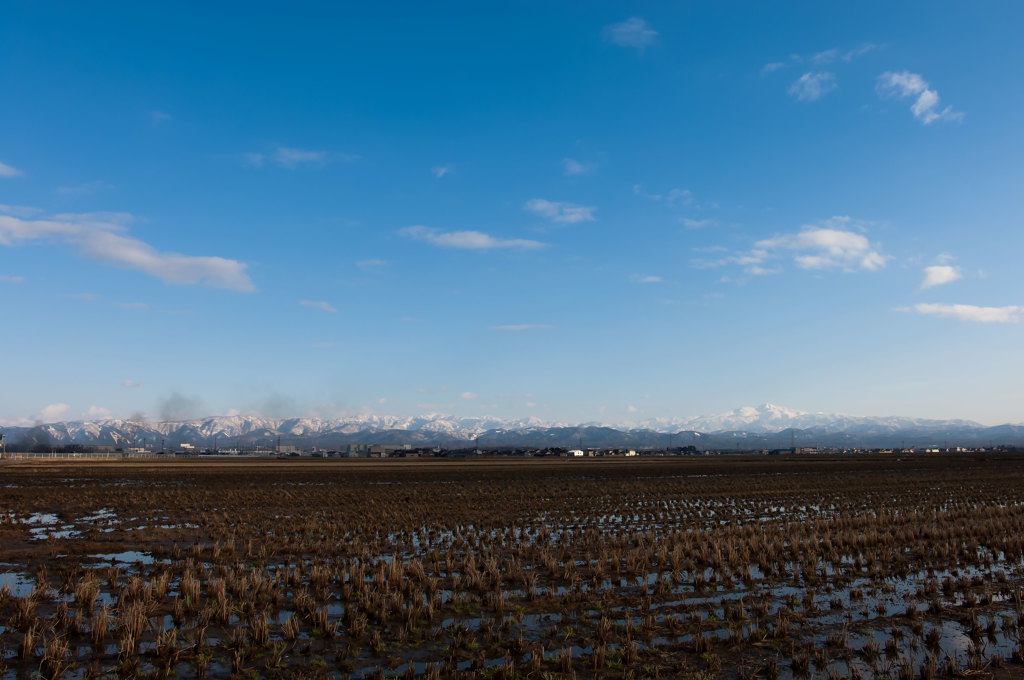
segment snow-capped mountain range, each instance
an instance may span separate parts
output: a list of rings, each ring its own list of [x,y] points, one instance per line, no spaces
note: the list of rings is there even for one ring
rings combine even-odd
[[[205,448],[218,440],[220,447],[277,443],[335,448],[357,443],[432,445],[465,445],[477,438],[482,446],[574,446],[582,441],[591,446],[664,446],[670,439],[677,447],[692,444],[704,448],[759,447],[798,445],[873,446],[948,444],[990,442],[1006,444],[1024,443],[1024,426],[1006,425],[991,428],[968,420],[934,420],[900,417],[868,417],[798,411],[770,404],[742,408],[727,413],[682,419],[657,418],[635,423],[614,424],[596,423],[574,424],[543,421],[536,418],[458,417],[442,414],[414,416],[361,415],[334,419],[302,418],[275,419],[246,415],[216,416],[199,419],[161,422],[116,419],[64,422],[5,428],[10,445],[69,444],[128,446],[142,445],[174,447],[185,443]]]
[[[873,430],[881,428],[895,431],[903,429],[980,428],[985,426],[973,421],[963,420],[933,420],[895,416],[883,417],[870,417],[800,411],[766,403],[756,407],[742,407],[726,413],[677,420],[673,419],[667,420],[653,419],[646,422],[644,426],[657,431],[680,430],[692,430],[710,433],[730,431],[741,431],[755,433],[772,433],[791,428],[802,429],[818,428],[828,432],[837,432],[868,428]]]

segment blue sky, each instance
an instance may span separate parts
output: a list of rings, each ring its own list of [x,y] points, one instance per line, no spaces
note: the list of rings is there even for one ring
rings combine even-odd
[[[0,312],[3,320],[0,425],[136,413],[172,418],[241,412],[272,416],[443,413],[616,423],[717,412],[768,401],[803,410],[1020,422],[1024,301],[1021,287],[1024,73],[1023,6],[1016,2],[642,3],[589,1],[493,3],[0,3]]]

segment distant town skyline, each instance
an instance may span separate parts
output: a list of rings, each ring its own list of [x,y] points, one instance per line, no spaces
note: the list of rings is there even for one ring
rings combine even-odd
[[[1021,281],[1024,50],[1017,35],[1024,11],[1020,3],[617,3],[418,3],[173,6],[0,3],[0,70],[5,94],[0,113],[0,352],[0,427],[110,417],[166,420],[238,413],[275,417],[424,414],[617,423],[700,416],[770,402],[801,411],[1022,423],[1024,297]]]

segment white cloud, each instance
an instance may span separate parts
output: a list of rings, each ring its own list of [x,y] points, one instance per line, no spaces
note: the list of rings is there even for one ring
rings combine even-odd
[[[312,150],[290,147],[278,146],[269,153],[251,152],[241,154],[241,163],[245,166],[259,168],[270,162],[287,169],[294,170],[302,165],[313,166],[321,166],[333,162],[350,162],[360,159],[357,155],[321,150]]]
[[[602,33],[604,40],[623,47],[632,47],[641,50],[655,43],[658,35],[645,20],[637,17],[631,17],[625,21],[605,26]]]
[[[445,166],[436,166],[431,169],[432,174],[439,179],[452,172],[453,166],[447,165]]]
[[[312,163],[316,164],[323,163],[327,157],[327,151],[316,151],[285,147],[278,147],[271,156],[272,160],[283,167],[290,169],[296,168],[299,164],[306,163]]]
[[[662,281],[662,278],[660,276],[652,275],[635,275],[630,278],[635,282],[640,283],[646,284],[653,283],[657,283]]]
[[[799,101],[814,101],[819,99],[837,88],[835,76],[829,72],[809,72],[804,74],[788,88],[788,93],[793,96]]]
[[[15,177],[23,175],[21,171],[15,168],[4,163],[0,162],[0,177],[8,178]]]
[[[66,242],[88,258],[145,273],[160,279],[168,284],[189,285],[200,285],[249,293],[256,288],[246,272],[247,265],[235,260],[212,256],[189,256],[171,252],[162,252],[143,242],[124,233],[132,219],[131,215],[112,213],[94,213],[89,214],[59,214],[47,219],[24,219],[11,215],[0,215],[0,245],[11,246],[23,241],[46,240]]]
[[[699,220],[683,217],[685,218],[679,218],[679,222],[689,229],[697,229],[706,227],[715,224],[715,220],[711,219],[703,219]]]
[[[1024,311],[1024,306],[985,307],[971,305],[953,304],[920,303],[913,307],[919,314],[932,315],[966,321],[985,323],[1014,323],[1019,321]]]
[[[677,204],[690,204],[693,200],[692,192],[688,189],[674,188],[663,194],[651,194],[644,191],[641,185],[636,184],[632,187],[634,195],[638,195],[656,201],[664,201],[669,205],[674,206]]]
[[[848,271],[860,269],[876,270],[884,266],[888,258],[876,250],[864,235],[845,229],[852,221],[847,217],[835,217],[825,222],[825,226],[805,226],[802,231],[795,234],[782,235],[756,242],[753,250],[746,257],[748,261],[737,263],[753,265],[760,264],[767,257],[782,250],[795,251],[794,260],[799,267],[807,269],[819,269],[840,267]]]
[[[65,414],[70,408],[69,404],[59,403],[48,405],[32,418],[35,422],[48,423],[55,422]]]
[[[564,158],[562,162],[564,174],[568,176],[572,176],[584,174],[591,172],[595,166],[590,163],[584,163],[571,158]]]
[[[24,282],[24,277],[20,276],[0,275],[0,282],[11,283],[15,283],[15,284]]]
[[[420,225],[416,225],[401,229],[398,233],[411,238],[427,242],[439,247],[475,250],[506,249],[533,249],[544,248],[546,244],[536,241],[524,239],[506,239],[496,238],[482,232],[472,230],[464,231],[444,232]]]
[[[8,214],[13,216],[26,218],[41,215],[44,211],[38,208],[27,206],[19,206],[3,204],[0,204],[0,213]]]
[[[692,200],[692,192],[687,189],[672,188],[666,193],[665,200],[669,205],[684,204],[689,204]]]
[[[552,201],[536,198],[526,202],[523,208],[557,223],[565,223],[570,224],[585,221],[595,221],[593,214],[597,207],[583,206],[569,202]]]
[[[924,278],[920,287],[923,289],[952,282],[962,278],[962,274],[959,267],[947,265],[928,266],[924,270]]]
[[[846,271],[867,270],[872,271],[884,267],[889,258],[885,255],[862,234],[851,231],[851,227],[862,227],[863,223],[848,217],[834,217],[817,225],[806,225],[801,232],[779,235],[756,242],[749,251],[741,252],[711,260],[693,260],[691,266],[698,269],[707,269],[729,265],[738,265],[744,267],[747,274],[762,275],[779,273],[780,269],[763,266],[770,260],[791,254],[796,265],[804,269],[817,269],[840,268]]]
[[[135,381],[130,379],[126,379],[121,382],[123,387],[128,388],[140,388],[146,385],[146,381]]]
[[[386,397],[380,397],[377,401],[378,404],[384,404],[388,402],[388,398]]]
[[[324,301],[300,300],[298,304],[301,306],[306,307],[319,309],[325,312],[332,313],[337,313],[339,310],[328,302]]]
[[[832,48],[815,54],[810,57],[810,62],[817,64],[828,64],[834,62],[839,57],[840,53],[839,48]]]
[[[765,64],[762,68],[762,73],[766,74],[771,73],[782,68],[786,65],[784,62],[773,62]]]
[[[363,260],[356,262],[356,266],[361,270],[369,272],[378,271],[387,266],[388,262],[382,259],[370,258],[372,259]]]
[[[99,406],[91,405],[87,410],[82,413],[82,417],[86,419],[104,419],[111,418],[113,414],[109,409]]]
[[[866,43],[862,45],[846,52],[842,56],[842,61],[849,62],[856,58],[875,50],[881,46],[870,43]]]
[[[460,394],[459,397],[464,400],[473,400],[478,398],[477,394],[468,391]]]
[[[55,192],[60,195],[76,198],[90,195],[102,190],[111,189],[116,188],[112,185],[101,181],[93,181],[75,185],[58,187]]]
[[[878,48],[876,44],[866,43],[858,47],[844,52],[838,48],[829,49],[815,54],[810,57],[810,61],[815,64],[822,65],[829,64],[837,61],[850,62],[855,58],[863,55]]]
[[[512,332],[529,330],[534,329],[540,329],[549,328],[548,324],[515,324],[511,325],[505,325],[493,326],[489,329],[497,331],[507,331]]]
[[[639,413],[641,410],[637,407],[633,405],[629,405],[626,407],[626,411],[631,414]]]
[[[876,88],[880,96],[902,98],[917,97],[911,107],[911,111],[916,118],[926,125],[938,120],[959,121],[963,119],[963,113],[954,111],[950,105],[939,111],[940,98],[937,91],[930,89],[929,85],[921,75],[905,71],[900,72],[885,72],[878,77]]]
[[[157,110],[152,110],[154,111],[150,111],[150,115],[151,121],[154,125],[158,125],[172,118],[170,114]]]

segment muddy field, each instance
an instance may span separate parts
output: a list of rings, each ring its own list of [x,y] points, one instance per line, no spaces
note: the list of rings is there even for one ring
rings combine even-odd
[[[977,456],[805,458],[790,457],[537,461],[337,461],[1,462],[0,475],[0,677],[317,677],[531,678],[1024,677],[1024,456]]]

